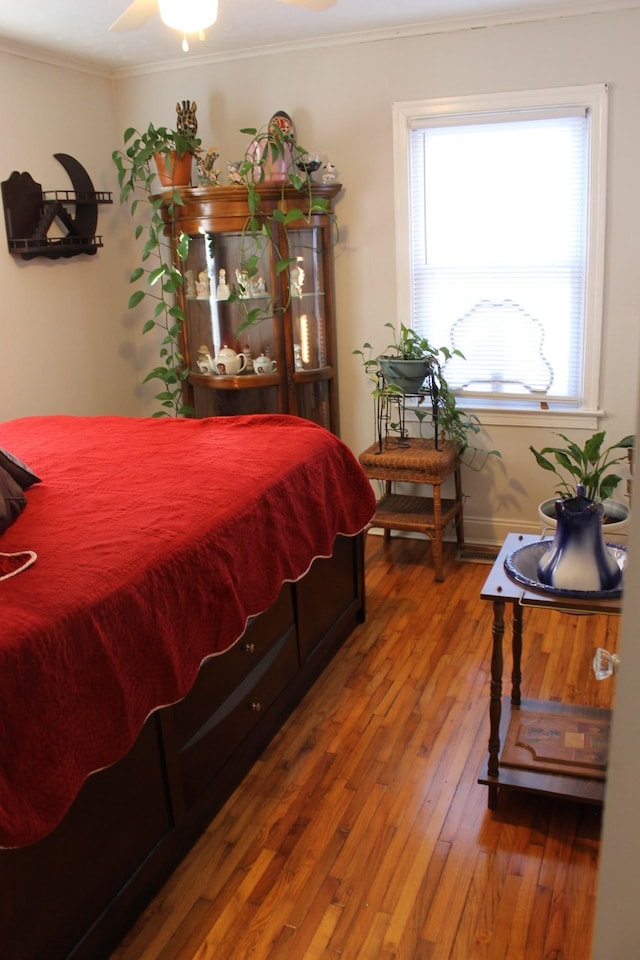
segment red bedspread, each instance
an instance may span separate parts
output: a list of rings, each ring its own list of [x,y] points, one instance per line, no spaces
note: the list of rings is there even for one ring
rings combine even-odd
[[[0,424],[0,444],[31,467],[43,481],[27,491],[28,507],[0,539],[0,552],[34,550],[39,557],[32,567],[0,584],[0,846],[22,846],[43,837],[61,820],[89,773],[115,762],[130,749],[150,711],[182,698],[191,688],[203,659],[228,649],[243,633],[248,618],[271,606],[283,581],[301,578],[315,557],[330,555],[336,534],[354,535],[366,525],[376,508],[370,485],[349,449],[331,433],[307,421],[281,415],[186,420],[53,416],[32,417]]]

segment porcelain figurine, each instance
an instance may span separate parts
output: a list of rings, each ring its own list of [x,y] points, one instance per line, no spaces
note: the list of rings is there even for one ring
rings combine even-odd
[[[603,535],[602,519],[603,505],[584,496],[584,486],[578,485],[575,497],[556,500],[556,513],[557,525],[554,539],[549,550],[538,562],[538,575],[540,582],[561,589],[574,591],[599,592],[613,590],[619,587],[622,579],[622,572],[615,558],[607,547]]]
[[[218,300],[227,300],[230,294],[230,289],[226,281],[226,269],[220,268],[218,276],[218,283],[216,295]]]
[[[196,283],[197,299],[209,299],[210,293],[209,277],[206,271],[200,271]]]
[[[335,164],[330,161],[326,161],[323,166],[322,182],[326,184],[333,183],[336,179],[337,172]]]
[[[186,270],[184,275],[185,293],[187,299],[196,299],[197,295],[195,274],[192,269]]]
[[[220,157],[215,147],[211,147],[207,150],[206,154],[202,152],[201,148],[198,149],[196,157],[196,166],[200,183],[203,186],[219,185],[219,179],[220,169],[214,169],[215,162]]]

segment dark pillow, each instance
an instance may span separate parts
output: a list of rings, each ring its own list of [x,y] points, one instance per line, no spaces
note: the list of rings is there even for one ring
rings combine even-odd
[[[27,501],[23,491],[20,486],[7,471],[0,467],[0,534],[9,527],[24,509],[26,507]]]
[[[36,483],[40,482],[40,478],[31,471],[23,462],[3,448],[0,448],[0,468],[4,469],[20,486],[23,490]]]

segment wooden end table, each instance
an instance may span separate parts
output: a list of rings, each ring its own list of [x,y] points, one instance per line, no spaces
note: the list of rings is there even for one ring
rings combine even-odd
[[[604,709],[521,697],[521,663],[523,636],[523,612],[526,606],[544,607],[568,614],[593,614],[620,615],[622,599],[572,599],[525,590],[507,576],[504,567],[505,558],[514,551],[541,538],[535,535],[509,533],[481,591],[481,598],[493,603],[492,648],[489,719],[490,725],[487,772],[479,777],[478,782],[488,786],[488,807],[495,810],[500,787],[545,794],[602,805],[605,788],[609,731],[612,712]],[[503,638],[505,630],[505,610],[508,603],[512,611],[512,669],[510,698],[502,698]]]

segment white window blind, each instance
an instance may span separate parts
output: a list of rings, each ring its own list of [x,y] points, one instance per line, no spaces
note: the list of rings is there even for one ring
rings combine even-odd
[[[491,109],[491,97],[468,105],[477,109],[445,111],[438,100],[436,110],[420,109],[420,105],[397,105],[393,122],[404,124],[404,151],[407,186],[397,194],[407,213],[399,218],[399,278],[408,287],[409,325],[429,338],[433,345],[460,349],[467,359],[452,358],[444,370],[450,385],[469,404],[519,408],[542,404],[568,411],[596,407],[602,295],[602,208],[598,179],[603,174],[602,144],[594,142],[593,87],[580,100],[573,89],[565,104],[558,90],[550,97],[526,95],[520,107],[515,93],[501,109]]]

